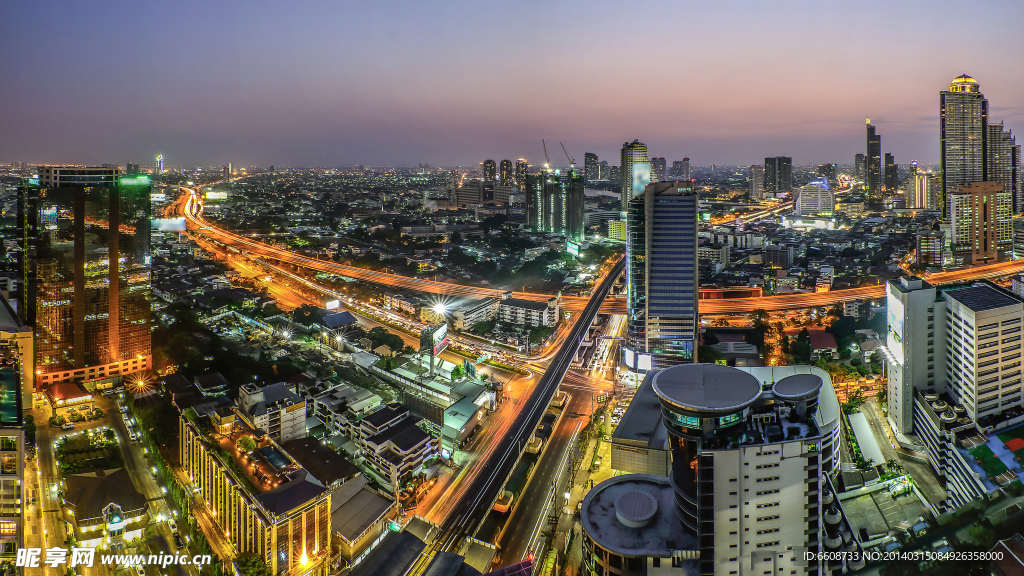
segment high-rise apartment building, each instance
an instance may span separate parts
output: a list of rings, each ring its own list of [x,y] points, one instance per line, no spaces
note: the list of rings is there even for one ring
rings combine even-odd
[[[832,574],[863,565],[838,563],[828,567],[817,561],[804,562],[803,553],[858,549],[849,524],[841,521],[842,514],[830,481],[839,472],[841,409],[827,372],[812,366],[735,368],[714,364],[673,366],[646,374],[612,439],[612,468],[623,473],[595,486],[583,500],[580,520],[583,530],[583,573],[612,575],[689,574],[724,575],[801,574]]]
[[[875,126],[871,124],[870,119],[866,119],[866,143],[865,170],[866,186],[869,200],[875,202],[880,201],[882,196],[881,192],[883,173],[880,137],[876,132]]]
[[[232,177],[232,167],[230,163],[222,166],[222,179],[225,181],[229,181]]]
[[[607,161],[599,161],[599,180],[612,181],[616,179],[612,173],[611,168]]]
[[[792,190],[792,158],[781,156],[779,157],[765,158],[764,169],[764,192],[779,192]]]
[[[894,194],[898,187],[897,165],[895,164],[893,155],[887,152],[884,156],[884,184],[886,193],[890,195]]]
[[[495,161],[491,159],[486,159],[482,165],[482,174],[484,182],[495,182],[497,178],[497,165]]]
[[[18,550],[26,546],[25,539],[24,506],[28,496],[25,489],[25,473],[26,461],[24,423],[23,414],[33,406],[33,349],[34,343],[32,330],[24,325],[6,299],[0,297],[0,562],[14,562]]]
[[[1012,224],[1012,202],[1010,193],[1003,191],[1002,186],[994,182],[982,182],[962,187],[949,195],[949,214],[952,233],[952,242],[959,252],[970,255],[970,263],[982,263],[995,261],[998,255],[997,250],[1009,248],[1012,244],[1013,235]]]
[[[636,183],[634,181],[634,163],[646,163],[648,160],[646,144],[642,143],[635,139],[632,143],[626,142],[621,149],[621,160],[619,168],[621,191],[621,211],[625,212],[628,204],[634,193]],[[650,182],[648,176],[648,181],[643,183],[645,185]]]
[[[942,178],[942,193],[944,215],[948,217],[946,199],[955,190],[966,185],[987,180],[985,168],[988,115],[988,102],[980,92],[980,85],[972,78],[965,74],[958,77],[949,85],[948,90],[940,92],[940,162]]]
[[[22,233],[20,254],[19,313],[36,334],[36,386],[41,389],[54,382],[119,378],[151,368],[150,248],[151,182],[146,176],[122,177],[117,168],[41,166],[39,183],[30,182],[19,189],[19,227]]]
[[[837,179],[837,165],[834,163],[828,163],[824,164],[819,164],[817,171],[818,175],[826,179],[829,186],[834,186]]]
[[[687,181],[691,179],[690,174],[690,158],[686,156],[683,160],[675,161],[672,164],[670,175],[675,178],[680,180]]]
[[[651,158],[651,180],[652,182],[665,180],[667,175],[666,170],[666,159],[662,157],[658,158]]]
[[[987,172],[986,180],[996,182],[1002,185],[1004,191],[1010,192],[1014,214],[1024,212],[1024,197],[1021,193],[1021,147],[1015,143],[1015,138],[1010,130],[1005,129],[1002,120],[998,123],[988,123],[988,132],[986,156]]]
[[[799,189],[796,203],[796,214],[799,216],[832,216],[834,212],[834,198],[833,193],[826,180],[819,180],[802,187]]]
[[[764,188],[764,165],[751,165],[749,171],[749,194],[751,201],[758,201],[763,198]]]
[[[521,188],[525,186],[527,173],[528,173],[528,162],[524,159],[517,159],[515,166],[515,185]]]
[[[584,182],[582,173],[577,170],[544,169],[539,173],[527,176],[526,183],[527,222],[529,227],[534,230],[564,235],[576,241],[583,240],[585,227],[584,205],[585,201]]]
[[[905,192],[905,207],[913,209],[922,209],[927,206],[919,205],[921,199],[918,194],[917,187],[918,164],[915,159],[908,164],[907,171],[907,182]]]
[[[598,155],[588,152],[584,154],[584,169],[585,181],[588,183],[597,181],[601,179],[601,173]]]
[[[504,186],[509,186],[513,185],[514,179],[513,165],[511,160],[505,159],[500,162],[499,183]]]
[[[866,169],[866,165],[865,154],[856,153],[853,167],[854,171],[854,178],[858,180],[863,180],[865,177]]]
[[[985,468],[974,454],[978,445],[997,442],[995,434],[1013,424],[1005,412],[1022,408],[1022,384],[1020,372],[1024,356],[1021,344],[1021,331],[1024,324],[1024,300],[1008,291],[986,281],[936,287],[919,278],[905,277],[887,282],[888,334],[886,344],[889,380],[886,399],[888,417],[893,428],[903,434],[914,434],[923,442],[929,461],[937,474],[945,479],[948,499],[936,506],[942,510],[954,509],[1017,479],[1014,473],[1006,476]]]
[[[642,194],[632,199],[628,204],[627,221],[628,232],[627,271],[629,317],[624,355],[625,364],[632,369],[643,371],[696,361],[696,346],[698,331],[698,260],[697,239],[698,197],[688,182],[661,182],[648,185]]]

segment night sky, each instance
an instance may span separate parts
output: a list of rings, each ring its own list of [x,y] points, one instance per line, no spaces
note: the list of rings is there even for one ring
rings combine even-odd
[[[1024,8],[1019,1],[729,1],[406,1],[240,2],[176,0],[171,2],[38,0],[5,3],[0,24],[0,162],[149,163],[161,152],[172,166],[224,164],[296,166],[405,165],[475,165],[486,158],[544,161],[540,139],[547,139],[552,160],[564,161],[559,140],[580,163],[587,150],[616,165],[622,142],[636,138],[647,143],[652,156],[691,157],[694,164],[759,164],[765,156],[790,155],[796,164],[849,163],[864,147],[864,117],[870,117],[898,163],[938,161],[938,92],[962,72],[975,76],[990,103],[991,119],[1024,131]]]

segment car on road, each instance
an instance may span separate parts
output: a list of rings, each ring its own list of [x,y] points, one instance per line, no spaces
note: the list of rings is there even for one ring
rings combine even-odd
[[[182,539],[179,533],[175,532],[174,531],[173,536],[175,544],[179,549],[183,549],[185,547]]]
[[[145,576],[145,573],[143,568],[139,565],[133,565],[132,568],[132,572],[134,576]]]
[[[168,526],[172,532],[176,532],[177,530],[176,522],[172,519],[168,521]]]
[[[74,424],[69,422],[65,423],[62,427],[63,430],[73,430],[74,428]]]

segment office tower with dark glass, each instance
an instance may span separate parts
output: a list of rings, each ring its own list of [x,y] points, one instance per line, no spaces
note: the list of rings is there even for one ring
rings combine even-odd
[[[792,158],[781,156],[779,157],[765,158],[764,171],[764,192],[775,192],[788,191],[792,190]]]
[[[660,158],[651,158],[651,169],[652,181],[661,181],[665,180],[667,175],[666,170],[666,159],[662,157]]]
[[[817,171],[818,175],[827,179],[828,185],[834,188],[837,175],[837,165],[834,163],[819,164]]]
[[[624,348],[624,362],[629,369],[643,371],[696,361],[696,346],[698,330],[698,272],[697,238],[698,198],[689,182],[661,182],[648,185],[643,192],[629,202],[627,216],[627,260],[628,305],[627,336]]]
[[[526,183],[527,224],[533,230],[564,235],[573,240],[583,240],[585,227],[584,208],[585,198],[583,174],[577,170],[563,170],[547,168],[536,174],[527,175]]]
[[[870,119],[866,119],[866,146],[867,152],[865,158],[865,171],[866,185],[869,201],[876,202],[881,200],[882,172],[882,155],[881,150],[880,137],[876,132],[875,126],[870,123]]]
[[[601,174],[599,160],[597,155],[593,153],[588,152],[584,154],[584,170],[585,180],[587,183],[594,182],[600,179]]]
[[[488,159],[483,162],[482,168],[483,178],[484,182],[495,182],[497,177],[497,165],[495,161],[491,159]]]
[[[25,322],[36,330],[36,386],[41,389],[49,384],[66,381],[116,379],[151,368],[150,246],[151,182],[146,176],[122,177],[117,168],[40,167],[40,180],[23,185],[19,192],[19,224],[22,228],[21,309]]]
[[[980,85],[971,77],[965,74],[955,78],[946,91],[940,92],[940,164],[942,180],[943,215],[948,217],[947,197],[957,188],[986,180],[985,168],[988,115],[988,102],[980,91]]]
[[[631,197],[634,185],[633,170],[634,163],[648,162],[647,149],[646,144],[642,143],[635,139],[632,143],[626,142],[621,149],[620,176],[621,192],[620,196],[621,200],[621,211],[625,212]]]
[[[856,154],[855,157],[853,169],[854,169],[854,177],[858,180],[862,180],[866,171],[865,165],[866,163],[864,154]]]
[[[509,186],[513,185],[514,174],[513,171],[513,165],[511,160],[506,159],[501,161],[499,175],[499,183],[504,186]]]
[[[884,184],[886,193],[891,195],[896,192],[898,184],[897,165],[895,164],[893,155],[887,152],[884,156]]]

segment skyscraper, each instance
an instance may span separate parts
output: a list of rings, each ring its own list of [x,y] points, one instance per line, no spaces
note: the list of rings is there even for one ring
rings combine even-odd
[[[156,158],[156,175],[159,176],[163,171],[163,163],[164,159],[162,155],[158,155]]]
[[[912,160],[908,166],[908,175],[905,193],[905,202],[907,208],[918,209],[922,209],[927,207],[922,203],[922,199],[918,194],[918,184],[917,180],[918,168],[917,160]]]
[[[955,78],[946,91],[940,92],[940,163],[942,179],[943,214],[948,217],[946,199],[955,189],[972,183],[986,181],[985,164],[988,115],[988,102],[980,92],[980,85],[972,78],[965,74]]]
[[[1021,193],[1020,186],[1021,147],[1015,143],[1015,138],[1010,130],[1005,129],[1002,120],[998,123],[992,123],[988,125],[987,158],[987,180],[999,183],[1003,186],[1003,190],[1011,193],[1014,214],[1024,212],[1024,198]]]
[[[859,153],[855,155],[854,167],[854,175],[855,179],[860,180],[864,179],[866,170],[865,166],[866,162],[865,159],[865,155]]]
[[[615,180],[612,174],[611,168],[607,161],[599,161],[599,175],[598,179],[606,181]]]
[[[484,182],[495,182],[497,174],[497,166],[495,161],[491,159],[488,159],[483,162],[482,169]]]
[[[500,162],[500,178],[499,182],[501,185],[508,186],[513,185],[514,177],[512,160],[505,159]]]
[[[882,155],[881,150],[880,137],[876,132],[875,126],[871,124],[869,119],[866,118],[866,144],[867,152],[865,157],[866,167],[866,185],[869,201],[876,202],[881,200],[882,172]]]
[[[797,198],[795,211],[798,216],[832,216],[834,211],[834,196],[826,181],[822,180],[820,181],[812,182],[807,185],[800,188]]]
[[[628,203],[627,225],[628,229],[627,251],[628,315],[627,336],[624,352],[625,363],[629,368],[642,371],[696,361],[698,274],[697,232],[698,196],[692,190],[690,183],[665,181],[648,185],[642,194],[635,197]]]
[[[526,182],[526,178],[528,171],[528,162],[524,159],[517,159],[515,166],[515,184],[521,188],[525,186]]]
[[[886,193],[891,195],[896,192],[898,185],[897,166],[894,162],[894,158],[891,153],[886,152],[884,156],[884,182]]]
[[[547,168],[536,174],[527,175],[526,183],[527,224],[533,230],[565,235],[575,241],[583,240],[585,227],[584,208],[585,198],[583,174],[577,170],[563,170]]]
[[[777,157],[765,158],[764,169],[764,188],[765,192],[775,192],[788,191],[792,190],[792,158],[781,156]]]
[[[751,165],[749,171],[749,194],[751,201],[758,201],[763,198],[764,174],[764,165]]]
[[[666,178],[666,159],[662,157],[660,158],[651,158],[651,170],[652,182],[657,181],[664,181]]]
[[[682,172],[680,175],[681,179],[685,181],[691,181],[691,159],[688,157],[684,157],[682,161]]]
[[[621,191],[620,195],[621,201],[621,211],[626,212],[628,204],[632,196],[634,186],[633,173],[633,164],[637,162],[647,162],[648,158],[646,145],[636,139],[631,143],[624,143],[621,152],[621,160],[619,168]]]
[[[593,153],[588,152],[584,154],[584,172],[586,183],[594,182],[600,179],[600,166],[598,156]]]
[[[827,179],[829,186],[834,186],[836,181],[837,171],[837,165],[834,163],[819,164],[817,171],[818,175]]]
[[[37,387],[64,381],[116,378],[151,368],[150,305],[150,196],[152,187],[148,176],[122,177],[117,168],[40,167],[40,180],[19,188],[19,224],[22,230],[20,309],[27,324],[34,327],[37,339],[36,355]]]
[[[1008,248],[1012,243],[1012,213],[1010,192],[1003,192],[1002,186],[994,182],[982,182],[965,186],[949,194],[949,211],[953,242],[960,252],[970,255],[971,264],[991,262],[997,260],[997,250]]]

